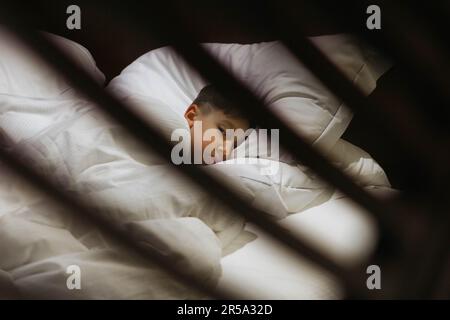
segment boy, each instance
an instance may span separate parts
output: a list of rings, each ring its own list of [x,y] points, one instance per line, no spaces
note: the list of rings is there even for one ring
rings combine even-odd
[[[190,129],[191,143],[192,156],[194,156],[194,163],[214,163],[222,160],[226,160],[230,155],[232,150],[245,139],[245,132],[250,128],[251,124],[247,119],[242,116],[238,109],[234,108],[228,101],[223,98],[213,85],[207,85],[201,91],[185,112],[184,117],[188,123]]]

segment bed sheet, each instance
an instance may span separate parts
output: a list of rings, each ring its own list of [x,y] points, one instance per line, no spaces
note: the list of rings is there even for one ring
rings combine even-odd
[[[338,299],[343,298],[343,292],[336,278],[303,258],[298,258],[296,254],[280,245],[254,225],[248,224],[245,229],[244,238],[256,238],[237,251],[222,258],[222,275],[218,284],[218,288],[233,288],[242,298],[249,299]],[[293,214],[280,221],[281,225],[300,234],[342,266],[353,267],[361,264],[364,268],[364,262],[374,249],[377,239],[377,230],[371,216],[346,197],[339,193],[335,193],[329,201],[300,213]],[[387,187],[379,187],[368,189],[375,195],[381,197],[389,196],[398,191]]]

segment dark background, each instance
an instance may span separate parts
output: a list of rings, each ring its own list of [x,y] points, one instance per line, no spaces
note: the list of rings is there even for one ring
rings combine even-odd
[[[29,12],[30,19],[26,23],[32,27],[51,32],[73,40],[88,48],[95,58],[99,67],[109,79],[115,76],[126,66],[139,56],[152,49],[173,43],[174,39],[168,39],[164,41],[148,38],[144,41],[136,35],[126,17],[120,18],[115,15],[112,4],[119,3],[133,11],[136,3],[148,13],[148,19],[152,20],[152,14],[158,11],[158,1],[141,1],[99,0],[95,1],[83,0],[34,0],[21,3],[22,10]],[[261,6],[259,1],[224,2],[220,0],[212,1],[193,1],[173,0],[173,10],[184,16],[189,31],[189,25],[201,25],[201,33],[198,38],[201,42],[248,43],[275,40],[268,29],[263,28],[252,23],[252,17],[261,13]],[[326,18],[316,16],[306,25],[306,34],[310,36],[336,33],[351,31],[350,28],[331,24]],[[81,30],[70,30],[66,28],[66,21],[69,16],[66,12],[67,7],[74,4],[81,8],[81,15],[82,25]],[[294,12],[304,10],[302,1],[288,1]],[[361,12],[361,28],[365,28],[365,20],[367,16],[364,5],[356,11]]]

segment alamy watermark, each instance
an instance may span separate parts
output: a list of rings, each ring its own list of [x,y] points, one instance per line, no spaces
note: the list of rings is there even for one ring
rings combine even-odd
[[[179,128],[174,130],[171,135],[171,141],[176,143],[172,149],[171,156],[172,162],[177,165],[184,164],[214,164],[227,160],[227,163],[240,164],[257,164],[261,165],[260,169],[262,174],[271,175],[278,173],[279,147],[279,129],[249,129],[244,131],[243,129],[226,129],[224,133],[214,128],[203,130],[201,121],[195,121],[192,130]]]
[[[366,26],[369,30],[380,29],[381,29],[381,10],[379,6],[377,5],[369,5],[366,10],[366,13],[371,15],[367,18],[366,22]]]
[[[79,6],[77,5],[71,5],[67,7],[66,12],[69,16],[66,20],[66,27],[70,30],[75,30],[73,29],[80,30],[81,28],[81,10]]]
[[[367,279],[366,281],[366,285],[369,290],[373,290],[375,289],[380,290],[381,288],[381,270],[379,266],[377,265],[369,265],[366,270],[366,273],[370,275]]]
[[[66,280],[66,285],[67,289],[72,290],[81,290],[81,270],[79,266],[77,265],[68,265],[66,269],[66,273],[69,275]]]

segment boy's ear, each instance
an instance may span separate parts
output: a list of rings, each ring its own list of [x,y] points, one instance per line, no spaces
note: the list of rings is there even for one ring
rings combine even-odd
[[[187,109],[185,112],[184,116],[187,121],[190,128],[193,126],[194,122],[198,116],[199,114],[199,108],[197,104],[191,104]]]

